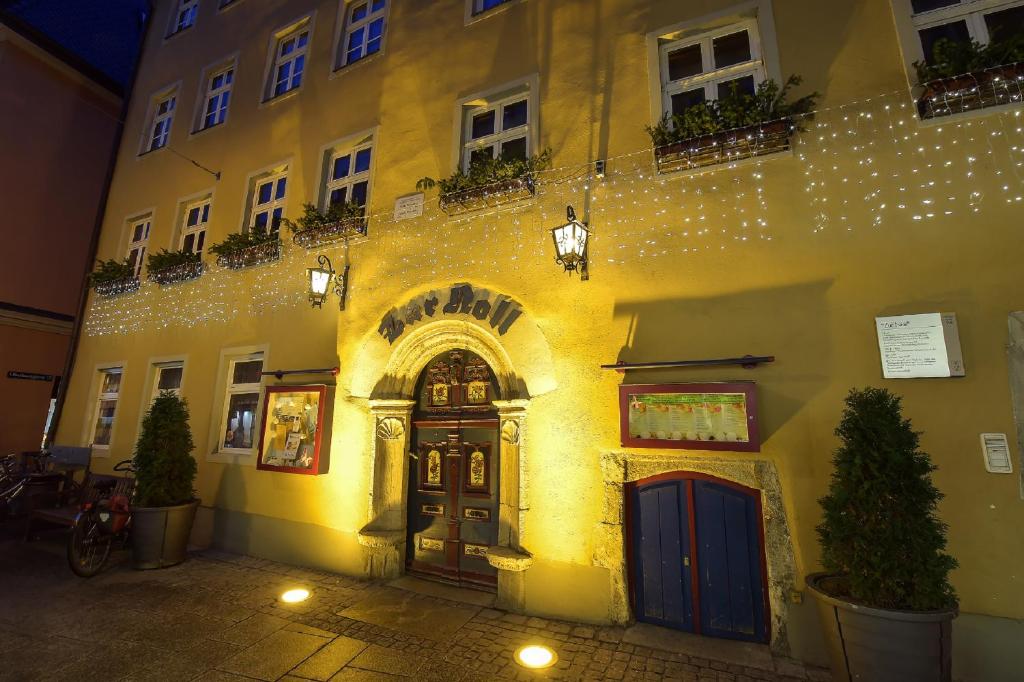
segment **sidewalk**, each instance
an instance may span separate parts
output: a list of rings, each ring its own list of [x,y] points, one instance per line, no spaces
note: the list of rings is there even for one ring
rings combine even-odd
[[[60,532],[27,545],[20,542],[15,525],[0,531],[0,680],[234,681],[257,680],[408,680],[472,682],[488,680],[694,680],[765,681],[826,680],[828,674],[788,661],[742,657],[746,665],[694,655],[693,648],[706,641],[694,637],[686,655],[687,636],[660,630],[605,628],[512,614],[490,608],[491,596],[404,578],[386,585],[213,550],[195,554],[183,565],[158,571],[133,571],[126,552],[116,552],[112,566],[91,581],[75,578],[66,565]],[[512,653],[526,643],[544,643],[555,649],[560,659],[554,668],[539,673],[526,671],[513,662]],[[283,591],[299,586],[311,591],[308,601],[288,606],[276,600]],[[721,647],[707,646],[723,659]]]

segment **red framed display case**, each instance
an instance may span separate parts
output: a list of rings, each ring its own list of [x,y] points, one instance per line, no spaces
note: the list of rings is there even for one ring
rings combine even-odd
[[[644,448],[737,451],[760,451],[756,393],[756,384],[752,382],[718,382],[714,383],[694,383],[621,385],[619,389],[621,443],[626,447]]]
[[[257,464],[257,469],[297,474],[316,475],[320,474],[320,454],[327,389],[326,385],[309,385],[305,386],[267,386],[264,401]]]

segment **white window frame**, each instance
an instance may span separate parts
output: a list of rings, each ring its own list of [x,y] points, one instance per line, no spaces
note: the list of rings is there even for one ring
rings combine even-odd
[[[351,202],[353,186],[362,182],[367,184],[364,214],[368,214],[371,199],[372,183],[372,177],[376,153],[374,147],[374,140],[372,134],[368,138],[364,136],[356,136],[361,138],[358,142],[346,145],[342,144],[328,148],[323,154],[326,164],[324,171],[324,180],[322,187],[320,205],[321,209],[325,211],[329,208],[331,194],[338,189],[346,188],[346,201]],[[333,179],[333,170],[336,159],[346,156],[351,157],[349,174],[342,179]],[[365,171],[355,172],[355,158],[357,153],[366,149],[370,150],[370,165]]]
[[[170,24],[168,33],[168,37],[175,35],[195,25],[198,17],[199,0],[178,0],[175,4],[170,19]],[[187,22],[183,24],[183,20]]]
[[[143,135],[142,146],[140,154],[144,155],[166,147],[170,142],[175,110],[177,106],[178,86],[168,89],[164,89],[159,94],[154,96],[151,102],[151,109]],[[169,103],[167,110],[161,113],[160,108],[165,102]],[[161,127],[161,133],[157,132],[158,126]]]
[[[97,367],[97,383],[96,396],[88,438],[90,447],[94,450],[109,451],[114,439],[118,410],[120,403],[120,398],[124,383],[124,365],[111,365],[113,366]],[[111,419],[109,443],[104,444],[95,443],[97,429],[101,406],[104,401],[111,401],[115,403],[113,415]],[[106,374],[121,374],[117,393],[103,393],[104,382]]]
[[[984,15],[1003,10],[1024,5],[1024,0],[960,0],[956,4],[920,13],[914,13],[911,0],[894,0],[902,5],[897,11],[897,16],[903,15],[910,18],[913,38],[910,43],[912,56],[911,63],[924,60],[924,49],[920,38],[919,31],[961,21],[965,21],[969,35],[974,40],[984,45],[989,43],[990,39],[988,27],[984,19]]]
[[[526,157],[528,158],[533,152],[531,129],[534,101],[529,92],[525,91],[465,110],[463,115],[461,168],[468,172],[471,157],[473,152],[493,145],[493,158],[497,158],[501,153],[502,147],[505,142],[522,138],[526,138]],[[527,106],[527,119],[525,124],[507,130],[499,129],[503,122],[503,114],[505,106],[525,101]],[[489,111],[495,111],[495,133],[473,140],[472,136],[472,127],[474,117]]]
[[[313,21],[311,15],[290,24],[285,28],[273,33],[272,37],[266,77],[265,81],[264,102],[270,102],[281,98],[298,91],[306,81],[310,66],[309,61],[310,51],[313,34]],[[303,60],[302,69],[298,84],[292,86],[280,93],[276,92],[278,81],[277,75],[280,68],[286,64],[291,64],[287,81],[295,80],[294,65],[300,56]],[[293,38],[296,40],[296,46],[289,54],[282,57],[281,52],[284,43]],[[304,32],[307,36],[305,45],[298,46],[298,40]]]
[[[383,52],[385,47],[389,25],[389,13],[391,5],[394,0],[384,0],[385,4],[381,9],[371,12],[374,0],[341,0],[341,30],[337,48],[336,69],[340,69],[348,65],[358,63]],[[383,20],[379,49],[371,54],[366,54],[366,47],[369,40],[368,26],[379,18]],[[360,56],[353,60],[349,60],[349,52],[348,45],[350,36],[361,28],[367,28]],[[366,4],[368,12],[364,18],[354,22],[350,19],[354,10],[360,4]]]
[[[182,371],[178,387],[173,389],[164,389],[172,392],[176,395],[180,397],[182,393],[182,389],[184,385],[185,360],[172,360],[152,363],[153,372],[149,403],[147,403],[147,409],[149,404],[159,396],[161,389],[159,388],[161,375],[164,370],[169,369],[180,368]]]
[[[206,245],[206,235],[212,210],[212,195],[206,195],[196,199],[184,202],[181,213],[178,246],[179,250],[184,250],[187,237],[193,235],[193,246],[190,252],[203,255]],[[199,221],[194,225],[188,226],[190,212],[194,209],[199,209]],[[202,237],[203,245],[197,249],[195,245],[199,242]],[[205,221],[203,218],[204,214],[203,210],[205,206]]]
[[[257,216],[261,213],[268,212],[267,230],[272,233],[280,233],[280,224],[275,227],[273,223],[273,210],[280,208],[282,221],[285,216],[287,205],[288,190],[290,183],[289,176],[289,167],[285,166],[283,170],[254,175],[250,181],[252,195],[245,228],[249,231],[255,229]],[[271,183],[271,198],[269,202],[263,204],[259,204],[259,187],[267,183]],[[276,198],[277,182],[281,179],[285,179],[285,194],[280,199]]]
[[[141,273],[145,263],[145,257],[148,251],[148,245],[152,227],[153,217],[153,213],[145,213],[132,218],[127,221],[127,247],[124,256],[130,260],[132,252],[138,250],[139,255],[134,265],[134,276],[137,278],[141,277]],[[135,228],[140,225],[144,225],[142,239],[134,240]]]
[[[206,130],[220,126],[227,122],[230,109],[230,103],[233,87],[236,68],[235,61],[211,72],[210,76],[204,80],[204,93],[200,99],[201,103],[199,124],[197,131]],[[214,111],[217,112],[214,123],[207,123],[210,103],[215,100],[219,103]],[[215,90],[212,86],[214,79],[220,76],[225,76],[225,82]],[[216,119],[222,112],[222,116],[219,121]]]
[[[226,373],[224,388],[224,395],[218,420],[219,428],[217,435],[217,445],[215,453],[225,455],[234,455],[255,456],[259,443],[265,383],[262,377],[260,382],[252,384],[232,384],[235,365],[241,362],[259,360],[263,361],[263,370],[266,372],[267,354],[264,350],[245,353],[225,355]],[[250,394],[257,393],[256,408],[253,419],[253,442],[251,448],[232,448],[224,446],[224,440],[227,430],[227,423],[231,397],[238,394]]]

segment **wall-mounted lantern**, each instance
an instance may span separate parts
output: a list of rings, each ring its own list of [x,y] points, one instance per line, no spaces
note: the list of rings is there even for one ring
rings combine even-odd
[[[563,266],[566,272],[571,273],[575,271],[580,271],[582,281],[589,279],[587,257],[587,249],[589,237],[589,230],[586,224],[578,221],[572,206],[567,206],[567,223],[553,229],[552,233],[556,250],[556,262]]]
[[[309,285],[309,298],[313,307],[321,308],[328,295],[332,282],[334,283],[334,291],[339,297],[339,307],[341,311],[345,311],[348,283],[349,265],[345,265],[343,272],[340,276],[336,275],[330,260],[326,255],[320,255],[317,260],[318,267],[307,269],[307,273]]]

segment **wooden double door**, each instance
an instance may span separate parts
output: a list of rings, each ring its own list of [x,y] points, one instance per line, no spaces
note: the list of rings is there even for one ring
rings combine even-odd
[[[498,541],[498,492],[499,462],[498,419],[415,420],[414,443],[409,469],[408,502],[407,571],[449,582],[492,589],[496,586],[497,572],[486,560],[486,551]]]
[[[768,642],[768,612],[765,561],[760,499],[758,491],[724,481],[680,473],[660,476],[629,485],[628,494],[631,593],[635,616],[638,620],[710,636],[760,642]]]

